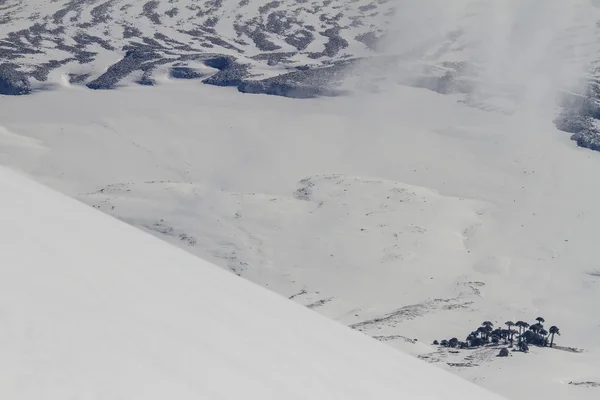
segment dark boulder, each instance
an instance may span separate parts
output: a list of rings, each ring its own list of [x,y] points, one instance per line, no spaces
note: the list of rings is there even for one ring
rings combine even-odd
[[[510,354],[508,349],[506,348],[502,348],[497,356],[500,357],[508,357],[509,355]]]

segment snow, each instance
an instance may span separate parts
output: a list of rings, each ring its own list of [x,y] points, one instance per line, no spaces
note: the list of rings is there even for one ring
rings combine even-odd
[[[218,1],[161,0],[151,1],[111,0],[66,1],[10,0],[10,23],[0,24],[0,52],[13,59],[21,71],[36,67],[43,71],[55,69],[62,74],[76,73],[84,63],[92,75],[84,83],[99,77],[108,66],[123,58],[125,47],[158,53],[172,66],[179,56],[187,56],[180,60],[184,62],[204,54],[232,55],[241,64],[248,64],[255,79],[293,71],[293,66],[308,64],[325,65],[332,61],[372,55],[372,51],[356,38],[366,34],[381,36],[389,18],[386,16],[393,6],[385,2],[375,3],[369,0],[338,1],[334,2],[282,0],[269,2],[250,0],[246,4],[238,0]],[[326,33],[328,29],[335,29],[347,44],[337,51],[323,53],[329,40]],[[85,62],[76,59],[76,53],[64,55],[59,49],[73,42],[76,49],[98,54],[87,53]],[[288,53],[281,56],[282,65],[275,67],[266,61],[252,58],[257,55],[267,56],[272,53]],[[312,37],[306,40],[306,46],[291,44],[291,38],[308,33]],[[33,55],[23,49],[17,58],[13,53],[15,45],[19,49],[25,42],[37,51]],[[62,84],[55,74],[42,81],[52,84]],[[374,4],[376,10],[364,11],[360,8]],[[50,66],[47,62],[65,62],[59,66]],[[126,28],[135,29],[133,34],[124,34]],[[121,84],[135,85],[130,78]],[[41,43],[31,43],[30,35]],[[37,89],[35,76],[30,83]],[[100,47],[97,39],[101,40],[105,48]],[[95,61],[91,64],[88,57]]]
[[[0,177],[3,194],[0,199],[0,239],[3,249],[0,253],[0,377],[0,397],[14,400],[79,398],[94,399],[255,399],[355,399],[376,398],[447,399],[450,392],[460,399],[500,399],[487,391],[368,338],[120,222],[2,167]]]
[[[443,367],[511,399],[526,399],[535,393],[548,399],[595,399],[597,388],[569,383],[600,381],[596,310],[599,299],[595,241],[600,210],[597,206],[600,193],[586,175],[600,168],[596,153],[578,148],[548,121],[527,113],[507,115],[470,108],[453,98],[417,89],[397,87],[390,93],[301,101],[265,96],[240,95],[233,90],[173,82],[157,88],[126,88],[111,92],[94,92],[74,87],[22,98],[1,98],[1,117],[7,143],[0,162],[28,173],[46,184],[269,289],[413,355]],[[557,345],[582,349],[580,353],[551,349],[533,349],[530,354],[513,353],[508,359],[496,359],[497,348],[454,353],[429,345],[434,339],[463,338],[484,319],[500,324],[509,319],[531,320],[539,315],[562,329]],[[307,200],[298,199],[297,189],[307,186],[305,177],[315,185]]]
[[[600,191],[593,179],[600,166],[600,155],[578,147],[553,126],[556,95],[566,88],[575,90],[588,66],[597,62],[597,2],[552,0],[460,1],[425,0],[419,3],[405,1],[413,9],[395,16],[412,35],[388,36],[381,50],[394,55],[425,44],[405,66],[373,60],[356,68],[351,96],[300,101],[273,97],[241,95],[232,90],[163,78],[157,88],[121,87],[113,92],[84,90],[76,85],[23,98],[0,98],[0,164],[25,172],[45,184],[325,316],[363,332],[394,348],[400,349],[511,399],[596,400],[600,383],[600,356],[598,316],[600,273],[596,257]],[[458,352],[430,345],[435,339],[463,338],[486,319],[500,326],[507,320],[532,320],[539,315],[562,329],[555,348],[532,348],[528,355],[513,351],[508,358],[496,358],[500,346]],[[454,69],[443,61],[471,63],[463,79],[472,79],[472,92],[443,96],[429,91],[401,86],[397,82],[412,83],[430,69],[438,76]],[[466,20],[457,4],[475,6]],[[232,15],[230,7],[217,25],[221,31]],[[145,34],[170,27],[143,25]],[[435,21],[440,30],[431,30],[424,20]],[[301,63],[305,54],[298,54],[294,60]]]

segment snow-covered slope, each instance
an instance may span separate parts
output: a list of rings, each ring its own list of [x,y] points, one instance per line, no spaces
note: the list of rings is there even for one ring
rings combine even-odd
[[[0,131],[0,163],[26,171],[43,182],[169,242],[386,343],[451,371],[513,400],[528,399],[535,395],[551,400],[595,400],[600,380],[597,311],[600,297],[595,245],[600,217],[598,186],[591,185],[587,172],[600,170],[597,154],[578,148],[546,119],[527,112],[508,115],[483,111],[430,91],[398,87],[391,93],[353,97],[322,98],[304,101],[267,96],[247,96],[231,90],[182,83],[152,88],[139,87],[97,92],[77,88],[22,97],[0,98],[0,115],[4,129]],[[532,348],[530,354],[515,352],[509,358],[497,358],[499,347],[458,351],[430,345],[434,339],[464,338],[485,319],[501,325],[508,319],[530,321],[538,315],[561,328],[560,349]]]
[[[0,68],[0,90],[14,94],[33,92],[31,96],[0,96],[0,163],[25,171],[52,187],[327,316],[513,399],[597,400],[600,380],[597,310],[600,300],[596,245],[600,191],[593,183],[600,161],[596,154],[579,149],[551,124],[574,133],[579,145],[595,148],[598,142],[597,74],[599,2],[588,0],[503,0],[279,1],[270,3],[254,1],[30,1],[0,0],[0,47],[6,53]],[[528,355],[512,351],[509,358],[496,358],[500,345],[459,351],[430,345],[434,339],[464,338],[483,321],[531,320],[539,315],[562,329],[557,348],[533,348]],[[240,91],[312,98],[304,101],[270,96],[248,96],[199,82],[237,87]],[[303,29],[314,35],[305,49],[300,39]],[[341,93],[345,96],[325,98],[318,95]],[[282,48],[265,51],[270,42]]]
[[[85,0],[31,1],[11,0],[0,3],[0,55],[5,61],[0,64],[0,93],[13,94],[27,93],[32,88],[49,88],[57,85],[84,84],[93,89],[106,89],[133,82],[151,86],[168,78],[194,79],[202,78],[205,82],[223,86],[240,86],[246,79],[257,80],[292,72],[295,82],[307,79],[311,73],[294,68],[332,66],[341,61],[371,54],[391,15],[392,3],[386,0],[363,0],[311,1],[281,0],[267,2],[259,0],[154,0],[142,1],[120,0]],[[266,90],[247,84],[239,88],[245,91]],[[274,84],[267,80],[266,86]]]
[[[498,396],[355,332],[90,208],[3,168],[0,172],[0,244],[0,398],[15,400],[64,399],[71,398],[127,400],[140,399],[372,399],[403,398],[431,400],[454,398],[465,400],[499,400]]]
[[[250,0],[5,0],[0,3],[0,94],[16,95],[74,85],[85,85],[92,89],[112,89],[130,85],[159,85],[171,80],[200,80],[211,85],[237,87],[241,92],[270,94],[301,98],[340,94],[363,89],[371,91],[399,82],[448,94],[461,93],[464,104],[494,112],[512,113],[523,103],[543,103],[552,113],[547,117],[554,120],[557,103],[564,108],[556,122],[559,128],[570,133],[580,146],[600,150],[598,90],[598,64],[600,60],[600,6],[593,0],[502,0],[421,0],[278,0],[272,1]]]

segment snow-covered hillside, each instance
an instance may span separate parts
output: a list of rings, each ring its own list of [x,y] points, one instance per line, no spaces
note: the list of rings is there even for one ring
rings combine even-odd
[[[559,128],[573,133],[578,145],[598,149],[598,76],[600,3],[590,0],[508,0],[274,1],[171,1],[81,0],[34,1],[0,0],[0,87],[3,92],[29,96],[0,96],[0,164],[25,172],[53,188],[328,317],[512,399],[597,400],[600,381],[599,270],[595,248],[600,216],[600,189],[592,183],[600,165],[597,153],[578,148]],[[508,358],[496,358],[503,344],[459,350],[432,345],[433,340],[464,339],[485,320],[502,328],[507,320],[532,322],[539,315],[562,330],[554,348],[532,348],[529,354],[511,350]],[[252,97],[237,91],[282,95]]]
[[[351,399],[404,398],[429,400],[448,399],[448,394],[463,400],[500,400],[497,396],[439,369],[396,351],[237,277],[73,200],[2,168],[0,172],[0,244],[0,395],[3,399],[24,400],[81,398],[125,400],[180,399]]]
[[[2,100],[1,164],[24,170],[45,183],[171,243],[388,344],[454,372],[513,400],[528,399],[534,393],[548,400],[595,399],[600,377],[596,311],[599,301],[595,240],[600,217],[597,205],[600,193],[582,172],[600,170],[600,161],[594,153],[576,147],[546,119],[536,120],[531,113],[507,115],[472,108],[431,91],[398,87],[391,93],[353,97],[325,98],[303,101],[267,96],[248,96],[226,89],[181,83],[153,88],[138,87],[100,93],[78,88]],[[530,355],[516,352],[504,360],[496,357],[499,347],[454,352],[431,345],[434,339],[465,338],[481,321],[531,320],[539,315],[561,328],[560,349],[531,349]]]
[[[262,86],[248,82],[288,73],[295,86],[302,81],[311,81],[318,76],[305,69],[312,67],[340,67],[342,61],[371,54],[392,13],[392,3],[386,0],[330,1],[312,1],[280,0],[267,2],[258,0],[154,0],[142,1],[120,0],[86,0],[32,1],[11,0],[0,3],[0,57],[5,60],[0,66],[0,93],[14,94],[27,93],[33,88],[46,88],[67,84],[84,84],[93,89],[107,89],[128,83],[151,85],[167,78],[202,79],[207,83],[224,86],[239,86],[242,91],[267,91],[284,86],[281,80],[266,80]],[[317,85],[306,82],[314,91],[319,89]]]
[[[159,85],[171,80],[200,80],[207,84],[236,87],[241,91],[303,98],[327,95],[338,95],[359,90],[374,91],[398,82],[447,94],[461,93],[464,104],[494,112],[512,113],[524,103],[544,103],[554,120],[557,104],[563,108],[556,120],[558,128],[571,133],[580,146],[600,150],[598,88],[600,53],[600,6],[593,0],[455,0],[331,0],[323,1],[301,0],[141,0],[5,0],[0,3],[0,94],[18,95],[75,85],[84,85],[92,89],[113,89],[130,85]]]

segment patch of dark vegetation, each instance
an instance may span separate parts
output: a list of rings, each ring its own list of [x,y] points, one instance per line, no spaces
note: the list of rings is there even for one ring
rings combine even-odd
[[[282,1],[271,1],[258,8],[260,14],[264,14],[270,10],[273,9],[278,8],[282,3]]]
[[[379,341],[386,342],[396,340],[402,340],[405,342],[413,344],[417,343],[418,341],[417,339],[413,339],[400,335],[386,335],[388,336],[382,335],[378,335],[380,336],[373,336],[373,338]]]
[[[207,35],[206,37],[205,35],[205,41],[206,40],[212,44],[218,46],[239,52],[240,52],[241,54],[242,50],[234,46],[222,39],[216,36],[211,36]]]
[[[212,13],[220,8],[222,4],[222,0],[204,0],[204,4],[200,5],[192,4],[186,6],[187,9],[194,12],[196,17],[201,18],[211,15]]]
[[[115,0],[109,0],[93,8],[90,13],[92,17],[92,25],[108,22],[111,18],[110,17],[110,7],[114,4]]]
[[[359,6],[359,10],[362,12],[372,11],[373,10],[377,9],[377,6],[374,2],[367,5]]]
[[[185,233],[182,233],[178,235],[178,236],[180,240],[185,242],[190,246],[195,246],[197,243],[197,239],[193,236],[189,235]]]
[[[219,72],[204,80],[203,83],[204,83],[216,86],[229,86],[238,87],[242,85],[249,72],[249,65],[232,64],[224,68],[213,67],[213,65],[221,65],[222,59],[220,58],[207,60],[205,62],[206,65],[219,69]]]
[[[219,20],[219,18],[217,17],[209,17],[211,18],[207,18],[204,22],[203,25],[207,27],[214,28],[217,24]]]
[[[154,48],[159,49],[163,48],[163,45],[154,39],[148,37],[144,37],[142,40],[144,43],[145,44],[149,46]]]
[[[363,26],[364,24],[362,21],[362,17],[355,16],[351,16],[349,19],[351,20],[351,23],[349,25],[350,27],[357,28]]]
[[[130,39],[128,38],[138,37],[142,37],[142,32],[138,29],[132,26],[123,26],[124,31],[123,32],[123,38]]]
[[[157,82],[148,75],[144,74],[140,79],[135,82],[138,84],[144,86],[155,86]]]
[[[215,57],[209,58],[203,60],[204,64],[211,68],[218,69],[220,71],[224,71],[235,66],[235,60],[233,57],[225,56],[219,56]]]
[[[303,289],[297,293],[294,294],[288,297],[288,299],[292,300],[293,299],[300,296],[307,294],[307,293],[306,289]]]
[[[333,66],[304,70],[298,70],[281,75],[257,81],[247,81],[242,83],[238,88],[240,92],[247,93],[276,95],[280,96],[303,99],[324,96],[336,96],[344,93],[334,87],[345,76],[345,72],[348,64],[344,63],[339,63]]]
[[[65,7],[55,12],[52,17],[53,21],[54,24],[58,25],[62,24],[64,17],[71,11],[75,11],[78,6],[78,2],[76,1],[72,1],[69,3],[67,3]]]
[[[170,77],[177,79],[198,79],[204,77],[204,74],[201,73],[193,69],[193,68],[177,66],[170,69]]]
[[[257,48],[261,51],[275,51],[280,49],[282,47],[277,45],[270,40],[265,32],[269,32],[260,18],[252,18],[252,19],[243,23],[234,23],[234,29],[238,37],[245,35],[250,38]]]
[[[267,36],[263,31],[259,29],[254,29],[256,30],[246,32],[247,34],[252,40],[259,50],[264,51],[275,51],[281,49],[281,46],[276,45],[276,44],[269,40]]]
[[[334,24],[341,20],[343,18],[343,14],[342,13],[338,13],[338,14],[331,16],[328,14],[321,14],[319,18],[320,21],[327,24]]]
[[[322,299],[315,302],[307,305],[306,307],[310,309],[313,309],[324,306],[326,304],[332,300],[334,298],[325,298],[327,299]]]
[[[101,89],[112,89],[120,80],[137,70],[144,70],[144,63],[146,69],[152,67],[161,62],[167,62],[168,60],[161,59],[161,57],[158,53],[141,49],[134,49],[128,51],[123,59],[109,67],[107,71],[99,77],[86,85],[88,88],[96,90]]]
[[[477,364],[467,363],[460,363],[448,362],[447,365],[451,367],[460,368],[470,367],[474,367],[478,366]]]
[[[179,12],[178,8],[174,7],[169,10],[166,11],[165,14],[170,17],[173,18],[179,14]]]
[[[575,386],[589,387],[592,388],[600,387],[600,382],[588,381],[581,381],[577,382],[573,381],[571,381],[567,384]]]
[[[363,34],[355,36],[355,40],[356,40],[364,44],[368,48],[373,51],[377,51],[377,46],[379,42],[380,38],[373,32],[368,32]]]
[[[283,52],[277,52],[275,53],[262,53],[252,57],[253,60],[267,61],[267,65],[272,66],[276,65],[283,62],[284,64],[288,59],[297,53]]]
[[[555,125],[558,129],[572,134],[571,139],[575,141],[578,146],[596,151],[600,151],[600,103],[596,100],[600,98],[600,82],[595,81],[591,81],[588,86],[587,90],[583,93],[563,93],[560,104],[563,108],[563,112],[554,120]]]
[[[591,117],[582,115],[576,112],[570,111],[563,111],[554,121],[555,126],[560,130],[572,134],[571,139],[575,141],[579,147],[587,148],[591,150],[600,151],[600,130],[598,121]]]
[[[100,45],[103,49],[112,51],[114,48],[109,42],[101,38],[80,32],[75,35],[71,38],[77,43],[77,48],[82,49],[91,44],[95,43]]]
[[[321,35],[330,38],[325,44],[325,48],[322,54],[329,57],[333,57],[338,54],[340,50],[349,46],[347,41],[339,35],[340,29],[342,29],[338,27],[333,27],[335,28],[330,28],[320,33]]]
[[[47,80],[49,74],[52,70],[57,68],[70,62],[76,60],[72,58],[68,58],[60,61],[56,60],[52,60],[42,64],[38,65],[35,69],[30,75],[40,82],[43,82]]]
[[[301,187],[295,191],[294,196],[295,199],[305,201],[312,201],[313,188],[315,185],[313,181],[309,178],[305,178],[299,182]]]
[[[74,57],[79,63],[80,64],[85,64],[93,62],[95,57],[98,54],[94,52],[82,51],[79,51],[75,52]]]
[[[276,11],[269,14],[265,25],[265,29],[269,32],[284,36],[287,30],[291,30],[296,24],[297,27],[301,23],[292,17],[290,17],[286,11]]]
[[[11,63],[0,64],[0,94],[5,95],[22,95],[29,94],[31,90],[26,74],[18,70],[18,66]]]
[[[288,44],[294,46],[297,50],[301,51],[306,49],[310,45],[314,39],[314,35],[310,30],[302,29],[295,32],[291,35],[285,37],[284,41]]]
[[[553,347],[555,334],[560,336],[560,331],[558,327],[552,326],[547,330],[544,329],[544,318],[538,317],[535,323],[531,325],[523,321],[513,322],[508,320],[505,324],[507,328],[494,328],[494,324],[490,321],[485,321],[477,329],[470,333],[464,341],[454,338],[448,340],[434,341],[434,345],[452,348],[468,349],[492,345],[499,345],[501,342],[513,349],[515,338],[517,339],[516,345],[518,350],[527,353],[530,345],[542,347]],[[500,349],[499,357],[504,357],[508,356],[508,348]],[[512,328],[517,327],[518,331]]]
[[[151,225],[142,225],[147,229],[168,236],[176,237],[185,242],[191,246],[195,246],[197,243],[197,238],[194,237],[185,233],[176,233],[174,228],[165,224],[164,220],[160,220],[160,221]]]
[[[72,84],[77,84],[85,82],[91,75],[92,74],[70,74],[68,75],[69,79],[69,83]]]
[[[152,23],[159,25],[161,24],[160,16],[156,11],[159,5],[159,1],[157,0],[151,0],[144,4],[142,8],[142,12],[141,15],[144,16],[149,19]]]

